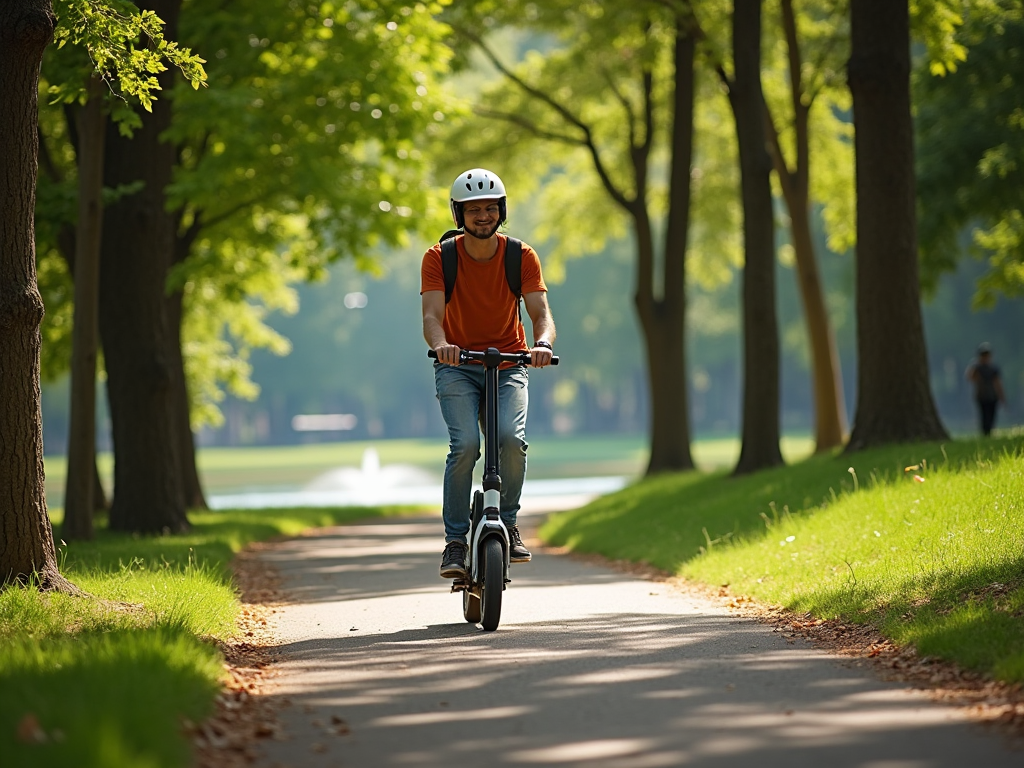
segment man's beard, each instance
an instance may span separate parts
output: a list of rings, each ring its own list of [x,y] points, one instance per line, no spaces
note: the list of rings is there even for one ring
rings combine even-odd
[[[471,230],[467,223],[464,227],[465,233],[472,236],[477,239],[484,240],[490,239],[497,231],[501,223],[500,220],[491,228],[483,234]]]

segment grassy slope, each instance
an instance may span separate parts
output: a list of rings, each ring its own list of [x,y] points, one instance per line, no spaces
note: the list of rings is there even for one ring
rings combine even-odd
[[[249,542],[398,510],[336,509],[192,513],[193,533],[171,537],[133,537],[100,530],[96,542],[76,543],[62,550],[65,574],[94,596],[112,602],[41,594],[31,589],[10,589],[0,593],[0,751],[5,765],[66,766],[109,768],[188,765],[191,748],[179,731],[182,718],[200,721],[210,712],[222,669],[222,657],[210,639],[230,637],[238,604],[227,567],[232,555]],[[26,715],[38,721],[41,744],[18,738],[18,724],[31,735]]]
[[[979,442],[971,440],[884,448],[852,455],[816,456],[794,465],[736,479],[721,473],[688,473],[648,479],[578,510],[553,517],[541,531],[549,542],[613,557],[641,561],[710,584],[729,584],[733,592],[818,615],[872,623],[898,642],[916,644],[920,653],[944,657],[1008,681],[1024,681],[1024,440],[1018,438]]]

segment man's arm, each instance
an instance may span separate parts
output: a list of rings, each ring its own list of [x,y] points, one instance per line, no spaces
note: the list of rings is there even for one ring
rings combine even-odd
[[[544,367],[550,364],[552,352],[549,348],[536,346],[537,342],[543,341],[553,346],[556,336],[556,330],[548,303],[546,291],[538,291],[524,294],[523,298],[528,313],[531,319],[534,338],[534,345],[531,351],[531,365],[535,367]]]
[[[1001,375],[997,374],[993,382],[995,391],[999,400],[1005,408],[1006,404],[1007,404],[1001,379]]]
[[[444,332],[443,323],[446,307],[444,291],[425,291],[422,296],[423,335],[429,347],[437,353],[439,362],[451,365],[460,365],[459,357],[460,351],[459,347],[448,343]]]

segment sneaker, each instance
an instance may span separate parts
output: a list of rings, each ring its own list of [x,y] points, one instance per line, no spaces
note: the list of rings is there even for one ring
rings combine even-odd
[[[532,554],[525,546],[523,542],[517,525],[508,526],[511,549],[510,547],[510,562],[514,563],[521,562],[529,562],[532,558]]]
[[[467,575],[465,564],[466,545],[458,541],[453,541],[447,543],[443,552],[440,568],[440,576],[443,578],[461,578]]]

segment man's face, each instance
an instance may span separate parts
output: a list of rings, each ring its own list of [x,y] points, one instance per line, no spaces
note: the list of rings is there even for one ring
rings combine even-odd
[[[484,199],[466,202],[463,206],[465,232],[479,239],[488,239],[494,235],[500,224],[500,207],[497,199]]]

